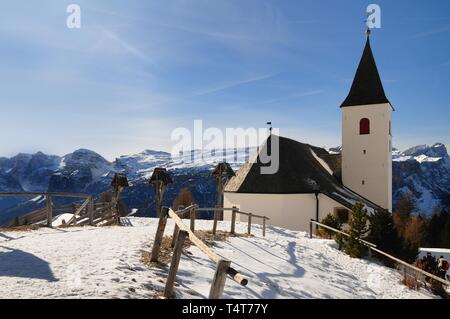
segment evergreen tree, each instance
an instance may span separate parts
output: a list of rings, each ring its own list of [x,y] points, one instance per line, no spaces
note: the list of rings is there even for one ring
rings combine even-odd
[[[327,226],[334,228],[338,230],[341,230],[342,225],[339,219],[332,214],[330,213],[323,219],[322,219],[321,223]],[[325,228],[319,228],[318,233],[319,236],[330,239],[336,234],[332,231]]]
[[[351,218],[349,224],[350,227],[349,232],[350,237],[347,240],[345,249],[346,253],[352,257],[357,258],[362,258],[366,256],[368,252],[367,248],[359,242],[359,239],[364,239],[369,229],[368,226],[368,215],[367,211],[361,203],[358,203],[353,206]]]
[[[376,245],[378,249],[408,262],[414,262],[418,254],[418,246],[403,238],[398,234],[394,224],[394,220],[392,214],[386,210],[375,211],[375,213],[369,217],[370,223],[368,241]],[[393,267],[394,263],[389,259],[381,255],[376,256],[388,266]]]
[[[181,207],[186,207],[190,206],[193,202],[194,204],[195,200],[192,194],[188,188],[182,188],[179,192],[177,196],[174,200],[172,206],[174,210],[178,210]]]
[[[411,192],[405,192],[402,197],[398,203],[396,210],[394,212],[394,220],[395,226],[398,232],[403,236],[405,231],[406,226],[411,216],[416,209],[416,205],[415,201]]]
[[[450,247],[450,214],[446,210],[442,210],[435,213],[430,220],[428,230],[428,245],[431,247],[442,248],[446,248]]]

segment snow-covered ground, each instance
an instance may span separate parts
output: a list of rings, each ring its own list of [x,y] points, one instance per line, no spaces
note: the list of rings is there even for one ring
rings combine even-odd
[[[142,250],[150,250],[157,223],[157,219],[137,218],[128,218],[134,227],[114,227],[96,228],[92,227],[61,229],[42,229],[37,231],[0,233],[0,298],[152,298],[163,289],[167,272],[165,268],[148,268],[141,261]],[[400,284],[401,276],[395,271],[365,260],[353,259],[338,251],[332,241],[309,239],[306,233],[290,231],[269,227],[266,238],[261,238],[261,229],[257,224],[254,228],[255,237],[233,237],[224,242],[217,242],[213,249],[220,255],[231,260],[233,267],[249,278],[248,286],[243,288],[228,278],[224,294],[225,298],[426,298],[433,297],[426,291],[413,291]],[[207,298],[215,266],[194,245],[189,248],[191,254],[182,257],[177,278],[177,298]],[[198,229],[211,229],[211,221],[200,221],[196,224]],[[237,224],[237,231],[245,234],[246,224]],[[165,233],[172,234],[173,224],[170,220]],[[223,221],[218,229],[229,229],[229,223]]]

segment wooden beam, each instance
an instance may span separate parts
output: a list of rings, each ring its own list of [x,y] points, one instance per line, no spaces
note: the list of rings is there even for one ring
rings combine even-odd
[[[267,236],[266,235],[266,218],[264,218],[263,221],[263,237]]]
[[[52,227],[53,214],[53,210],[52,195],[47,195],[46,198],[47,219],[47,225],[48,227]]]
[[[0,192],[0,197],[23,196],[47,196],[49,195],[53,197],[63,197],[82,198],[88,198],[89,196],[90,195],[82,194],[67,193],[51,192]]]
[[[215,235],[216,235],[218,220],[219,215],[218,213],[220,212],[216,211],[215,211],[213,212],[214,216],[213,227],[212,234]]]
[[[221,299],[222,297],[225,285],[227,273],[229,268],[231,264],[231,261],[230,261],[222,259],[218,261],[216,270],[211,287],[209,295],[209,299]]]
[[[89,221],[89,225],[93,226],[94,214],[94,202],[93,197],[90,197],[89,200],[88,209]]]
[[[196,245],[202,252],[210,258],[213,262],[218,263],[222,258],[214,252],[190,230],[190,228],[185,225],[177,214],[171,210],[169,210],[168,213],[171,218],[176,222],[180,229],[188,232],[190,241]],[[235,281],[244,286],[249,282],[247,280],[235,270],[232,268],[230,266],[227,272]]]
[[[233,207],[232,214],[231,227],[231,231],[230,231],[233,236],[235,234],[235,230],[236,216],[237,208],[235,207]]]
[[[80,214],[82,210],[86,208],[89,203],[89,198],[83,202],[83,203],[74,213],[72,218],[71,218],[67,224],[70,225],[73,223],[76,225],[77,218],[79,214]]]
[[[189,234],[185,231],[180,231],[177,237],[177,241],[173,253],[172,258],[164,292],[164,297],[169,298],[173,297],[174,293],[174,287],[176,275],[178,269],[184,243],[186,238]]]
[[[195,230],[195,226],[196,212],[196,208],[195,206],[191,209],[190,214],[190,228],[193,233]]]
[[[165,207],[163,207],[160,218],[159,217],[159,222],[154,241],[151,256],[151,262],[158,262],[160,248],[161,246],[165,228],[166,226],[169,208]]]
[[[252,218],[252,214],[249,214],[248,217],[248,235],[251,235],[251,230]]]
[[[175,221],[174,223],[174,230],[172,238],[171,247],[174,248],[177,240],[177,237],[180,231],[178,226]],[[178,206],[179,210],[178,209],[177,214],[179,214],[180,208],[181,207],[181,211],[182,209],[183,211],[184,207],[185,206]]]

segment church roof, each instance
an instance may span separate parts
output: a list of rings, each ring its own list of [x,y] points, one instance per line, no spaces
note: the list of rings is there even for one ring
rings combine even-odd
[[[338,202],[347,208],[351,209],[356,202],[362,202],[369,210],[380,209],[380,207],[345,187],[342,184],[339,179],[340,171],[340,160],[339,156],[331,156],[325,149],[305,144],[283,137],[271,136],[261,148],[260,151],[253,160],[246,163],[241,168],[225,187],[225,192],[229,192],[255,194],[311,194],[316,192],[324,194]],[[263,164],[261,160],[261,154],[270,154],[272,142],[276,143],[276,139],[278,139],[279,149],[279,170],[274,174],[261,174],[261,168],[269,165]]]
[[[340,107],[345,107],[363,105],[390,103],[385,94],[381,79],[375,61],[370,44],[370,38],[368,35],[364,51],[353,82],[350,92],[345,100]]]

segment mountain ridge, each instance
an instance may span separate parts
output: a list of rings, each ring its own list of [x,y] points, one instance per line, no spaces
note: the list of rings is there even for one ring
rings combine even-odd
[[[154,215],[154,191],[147,182],[155,167],[163,166],[173,174],[174,184],[168,187],[165,198],[167,205],[171,203],[181,188],[189,187],[196,201],[203,206],[215,206],[215,180],[209,175],[214,165],[225,160],[236,170],[248,160],[254,148],[228,150],[217,152],[209,150],[201,151],[197,150],[173,157],[167,152],[148,149],[136,154],[119,156],[112,163],[94,151],[86,149],[79,149],[63,156],[49,155],[39,152],[32,154],[21,153],[10,158],[0,157],[0,192],[11,191],[37,191],[78,192],[98,195],[106,191],[110,191],[110,182],[115,171],[126,173],[131,185],[123,194],[123,198],[129,209],[136,209],[139,215]],[[431,146],[419,145],[403,151],[393,150],[393,198],[395,204],[405,192],[411,192],[416,200],[418,208],[424,214],[431,214],[436,207],[446,208],[450,206],[450,196],[447,190],[450,189],[450,158],[444,144],[436,143]],[[23,203],[15,199],[1,198],[0,203],[0,210],[7,212],[0,214],[0,224],[10,217],[37,204]],[[335,154],[341,151],[339,146],[328,151]]]

